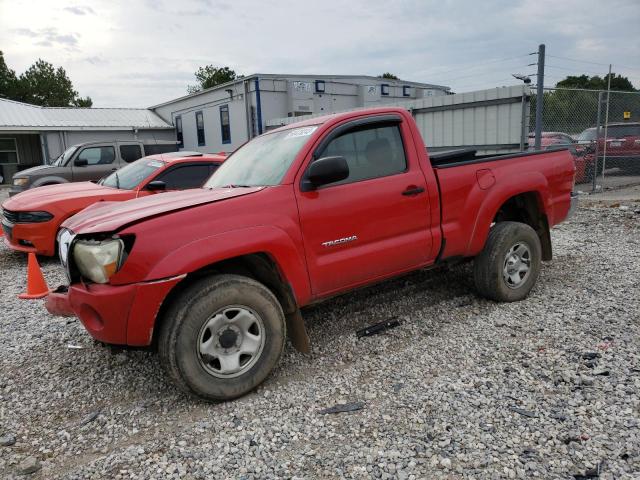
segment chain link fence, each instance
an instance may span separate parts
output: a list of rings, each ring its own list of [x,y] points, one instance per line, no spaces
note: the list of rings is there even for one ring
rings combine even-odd
[[[640,184],[640,92],[603,91],[574,89],[545,88],[544,97],[541,146],[544,149],[568,146],[576,162],[576,188],[581,191],[592,192]],[[528,145],[530,149],[534,149],[535,137],[535,107],[537,99],[534,92],[531,98]]]

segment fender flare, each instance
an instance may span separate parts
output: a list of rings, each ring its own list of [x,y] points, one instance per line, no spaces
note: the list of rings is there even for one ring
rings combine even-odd
[[[546,177],[541,172],[525,172],[520,175],[512,182],[508,184],[504,183],[504,188],[492,189],[479,207],[472,233],[467,247],[466,256],[475,256],[483,249],[493,220],[501,207],[511,198],[518,195],[526,193],[535,193],[538,201],[538,206],[541,212],[548,217],[548,215],[552,208],[552,201],[548,182]]]
[[[275,263],[283,280],[289,285],[298,305],[304,305],[311,297],[310,283],[306,269],[306,261],[303,251],[297,247],[292,238],[282,229],[272,226],[255,226],[226,232],[198,239],[170,252],[156,263],[149,271],[144,281],[151,281],[192,272],[199,270],[216,263],[245,255],[261,253],[267,254]]]

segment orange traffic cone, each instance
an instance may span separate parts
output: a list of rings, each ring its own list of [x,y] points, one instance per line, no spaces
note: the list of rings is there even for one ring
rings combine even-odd
[[[36,299],[45,297],[49,293],[49,289],[47,285],[37,260],[35,253],[29,253],[28,259],[27,280],[27,292],[18,295],[18,298],[23,299]]]

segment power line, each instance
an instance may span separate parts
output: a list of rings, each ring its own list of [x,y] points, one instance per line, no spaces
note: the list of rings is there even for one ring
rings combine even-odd
[[[430,76],[434,76],[437,78],[442,75],[457,71],[464,70],[469,70],[475,68],[481,67],[489,64],[493,64],[522,58],[529,56],[527,55],[520,55],[518,56],[505,58],[492,60],[485,62],[477,64],[461,66],[453,69],[438,72]]]
[[[609,64],[602,63],[589,61],[580,60],[567,57],[551,55],[547,54],[548,57],[556,58],[574,62],[579,63],[583,63],[604,66],[608,68]],[[639,70],[640,72],[640,67],[635,67],[623,65],[612,63],[613,66],[634,70]]]
[[[585,70],[579,70],[576,68],[570,68],[562,67],[554,65],[548,65],[547,63],[546,67],[551,68],[567,71],[575,72],[588,73],[600,75],[605,75],[608,73],[606,72],[600,72]]]

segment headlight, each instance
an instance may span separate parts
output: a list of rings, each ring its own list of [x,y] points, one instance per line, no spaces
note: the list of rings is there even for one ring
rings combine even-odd
[[[48,212],[44,211],[35,211],[31,212],[17,212],[18,216],[17,223],[39,223],[46,222],[53,219],[53,215]]]
[[[16,186],[24,186],[28,184],[28,178],[14,178],[13,181],[13,185]]]
[[[123,263],[124,243],[120,238],[101,240],[100,241],[83,239],[76,240],[73,245],[73,259],[78,270],[82,276],[96,283],[107,283],[110,277],[119,270]]]

